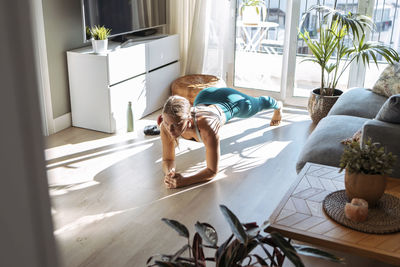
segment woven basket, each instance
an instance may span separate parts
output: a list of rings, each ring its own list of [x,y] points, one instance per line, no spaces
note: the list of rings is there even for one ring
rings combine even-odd
[[[211,75],[197,74],[187,75],[179,78],[174,81],[171,86],[171,91],[172,95],[178,95],[184,97],[189,100],[189,102],[193,105],[194,100],[197,95],[202,89],[210,87],[225,87],[226,85],[224,81],[215,76]]]

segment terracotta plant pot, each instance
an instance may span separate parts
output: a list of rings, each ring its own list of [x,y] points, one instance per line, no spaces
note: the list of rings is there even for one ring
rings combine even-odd
[[[349,173],[346,169],[345,176],[345,188],[348,199],[350,202],[354,198],[361,198],[367,201],[369,206],[374,206],[377,202],[382,196],[385,190],[387,181],[387,175],[370,175],[359,173]]]
[[[311,117],[312,121],[316,124],[323,118],[327,116],[328,113],[339,97],[343,92],[341,90],[335,89],[334,91],[334,95],[332,96],[324,96],[320,95],[320,89],[314,89],[311,93],[309,98],[308,105],[308,111]]]

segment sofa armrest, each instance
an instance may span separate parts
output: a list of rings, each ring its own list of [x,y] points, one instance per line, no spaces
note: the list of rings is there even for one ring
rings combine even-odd
[[[400,124],[389,123],[378,120],[369,120],[365,122],[362,128],[361,144],[364,145],[366,140],[371,137],[372,142],[378,142],[385,147],[388,152],[391,152],[398,157],[398,158],[395,164],[392,176],[395,177],[400,177],[400,141],[399,143],[400,137]]]
[[[371,138],[373,142],[379,142],[383,145],[386,145],[388,149],[392,147],[400,147],[400,124],[389,123],[378,120],[369,120],[365,122],[362,128],[362,140],[361,138],[362,145],[367,138]]]

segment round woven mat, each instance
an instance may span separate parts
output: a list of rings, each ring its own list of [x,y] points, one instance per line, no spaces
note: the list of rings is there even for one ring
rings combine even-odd
[[[368,217],[366,221],[359,223],[353,222],[345,217],[344,209],[345,205],[348,201],[344,190],[343,190],[333,192],[326,196],[323,202],[323,208],[326,214],[332,219],[338,223],[345,226],[365,233],[384,234],[396,232],[400,231],[400,199],[389,194],[384,194],[375,207],[368,209]]]

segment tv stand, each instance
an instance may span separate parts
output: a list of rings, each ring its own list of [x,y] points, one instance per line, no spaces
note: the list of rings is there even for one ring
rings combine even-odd
[[[132,102],[132,108],[134,115],[134,119],[139,119],[161,108],[170,94],[170,84],[180,75],[179,50],[179,35],[171,35],[167,37],[142,41],[130,41],[128,46],[123,46],[119,43],[109,42],[109,52],[102,54],[94,54],[91,47],[86,47],[66,52],[67,56],[71,104],[72,122],[73,126],[111,133],[126,131],[127,113],[128,102]]]
[[[134,44],[140,42],[144,42],[157,39],[163,38],[168,36],[168,34],[152,34],[154,35],[142,36],[131,36],[127,37],[127,36],[123,39],[126,41],[121,42],[120,48],[121,47],[125,47],[131,45],[132,43]]]
[[[157,33],[157,29],[151,28],[152,29],[147,29],[139,31],[132,33],[132,35],[137,36],[147,36],[152,35],[156,33]]]

